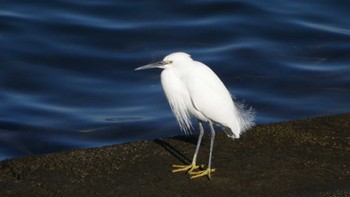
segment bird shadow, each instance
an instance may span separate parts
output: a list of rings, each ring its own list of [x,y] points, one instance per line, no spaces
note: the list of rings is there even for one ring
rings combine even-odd
[[[191,160],[179,151],[179,150],[175,148],[169,143],[162,139],[155,139],[154,142],[162,147],[167,151],[173,156],[181,162],[185,164],[188,164],[192,162]],[[187,143],[196,144],[196,140],[195,136],[179,136],[172,138],[173,139],[185,142]]]

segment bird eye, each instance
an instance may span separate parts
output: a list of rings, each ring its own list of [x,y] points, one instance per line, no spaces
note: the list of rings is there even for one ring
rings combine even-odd
[[[174,61],[170,60],[169,59],[168,64],[172,64],[173,62]]]

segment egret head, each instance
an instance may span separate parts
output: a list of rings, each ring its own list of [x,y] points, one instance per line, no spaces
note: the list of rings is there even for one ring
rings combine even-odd
[[[154,68],[160,68],[164,69],[173,65],[174,65],[186,62],[187,61],[192,61],[191,57],[189,54],[182,52],[178,52],[167,55],[162,61],[161,61],[154,63],[153,63],[136,68],[135,70],[140,70]]]

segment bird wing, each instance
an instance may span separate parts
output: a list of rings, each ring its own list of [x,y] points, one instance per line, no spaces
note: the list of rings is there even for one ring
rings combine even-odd
[[[208,67],[200,62],[196,62],[196,63],[192,70],[186,76],[187,81],[186,85],[188,89],[194,107],[210,120],[224,127],[229,127],[232,133],[229,133],[224,130],[230,137],[234,137],[238,138],[243,130],[244,131],[254,125],[253,119],[254,115],[254,111],[252,109],[246,110],[242,105],[238,103],[234,103],[231,96],[229,92],[225,86],[216,74]]]
[[[195,107],[199,111],[210,120],[222,125],[226,127],[230,120],[230,119],[234,118],[234,105],[230,94],[222,82],[214,72],[210,68],[199,62],[196,62],[191,71],[186,76],[187,81],[186,85],[189,91],[190,96]]]

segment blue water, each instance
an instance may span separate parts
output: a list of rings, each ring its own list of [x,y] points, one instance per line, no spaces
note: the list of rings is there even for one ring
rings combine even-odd
[[[91,147],[172,136],[181,134],[161,89],[159,78],[160,70],[134,71],[136,67],[160,60],[169,53],[179,51],[190,53],[194,59],[204,62],[214,70],[238,99],[255,108],[257,112],[257,123],[266,123],[348,112],[350,112],[350,1],[268,1],[252,0],[230,1],[209,1],[189,0],[170,3],[163,1],[142,1],[83,0],[21,1],[3,0],[0,9],[0,159],[66,150],[83,147]]]

